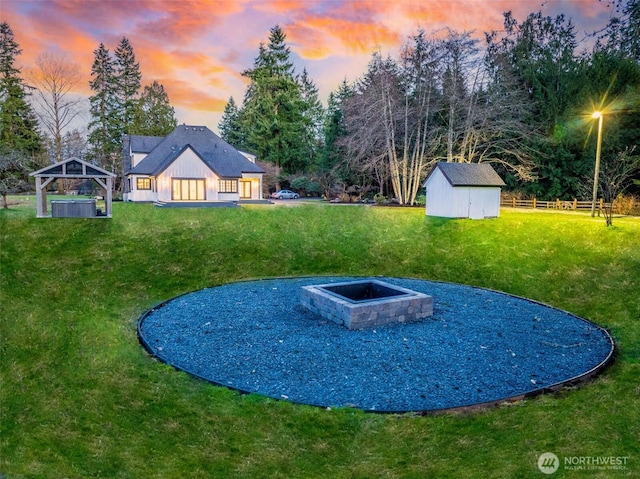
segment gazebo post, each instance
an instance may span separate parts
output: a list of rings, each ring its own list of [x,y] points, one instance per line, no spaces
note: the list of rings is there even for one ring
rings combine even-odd
[[[106,206],[105,208],[107,217],[111,218],[112,216],[112,196],[113,181],[111,177],[107,177],[106,180]]]
[[[36,177],[36,199],[37,217],[43,217],[44,215],[43,209],[42,186],[41,177]]]
[[[46,185],[45,185],[43,186],[42,186],[40,195],[41,197],[41,203],[40,207],[42,212],[42,217],[46,217],[48,214],[47,200],[46,189]]]

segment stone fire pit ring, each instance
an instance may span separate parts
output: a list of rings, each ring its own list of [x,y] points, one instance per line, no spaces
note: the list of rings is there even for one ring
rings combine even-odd
[[[396,413],[409,412],[429,412],[483,407],[545,393],[592,378],[612,360],[614,349],[613,340],[606,330],[580,317],[535,301],[477,287],[407,278],[369,278],[334,276],[267,279],[230,283],[186,294],[164,302],[144,313],[138,322],[139,339],[148,352],[161,361],[209,382],[246,393],[255,393],[272,398],[321,407],[355,407],[367,411]],[[383,282],[433,297],[433,315],[419,320],[351,330],[311,311],[300,303],[302,287],[363,280]]]

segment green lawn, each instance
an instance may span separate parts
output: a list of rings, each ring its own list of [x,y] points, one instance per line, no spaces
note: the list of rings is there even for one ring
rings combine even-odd
[[[0,404],[0,477],[87,478],[221,478],[240,477],[323,478],[640,477],[640,218],[615,218],[613,228],[583,213],[551,213],[504,210],[500,219],[479,221],[426,218],[422,209],[313,205],[295,207],[249,206],[237,209],[163,209],[148,205],[116,203],[112,219],[36,219],[33,201],[24,201],[0,212],[1,323]],[[326,410],[237,393],[199,381],[149,357],[136,340],[136,323],[139,315],[156,303],[182,293],[226,282],[251,278],[324,274],[404,276],[471,284],[525,296],[572,312],[608,328],[618,343],[617,361],[599,377],[579,388],[474,413],[428,416],[371,414],[349,409]],[[545,477],[536,467],[537,456],[546,451],[564,457],[626,456],[626,470],[561,470]]]

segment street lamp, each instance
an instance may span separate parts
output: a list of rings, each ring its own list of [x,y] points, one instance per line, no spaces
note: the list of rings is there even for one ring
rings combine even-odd
[[[592,113],[592,118],[598,119],[598,130],[597,143],[596,154],[595,167],[593,189],[592,203],[591,212],[591,216],[594,217],[595,215],[595,209],[597,197],[598,181],[600,161],[601,152],[602,134],[603,120],[604,114],[600,111],[596,111]]]

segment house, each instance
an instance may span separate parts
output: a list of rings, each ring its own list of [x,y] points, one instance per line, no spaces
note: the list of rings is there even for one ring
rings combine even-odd
[[[506,185],[489,163],[452,163],[438,162],[428,175],[424,184],[426,188],[426,215],[432,216],[479,219],[499,216],[501,187]]]
[[[123,138],[124,176],[123,197],[125,201],[142,202],[204,202],[254,200],[262,199],[262,183],[264,170],[255,163],[255,157],[243,154],[227,143],[206,127],[202,126],[180,125],[166,137],[158,137],[130,135]]]

